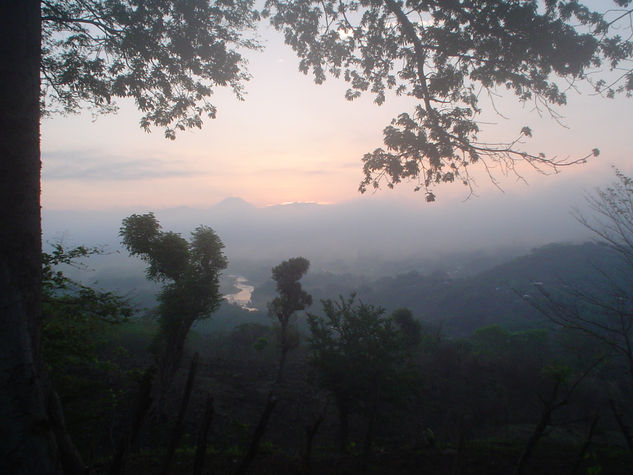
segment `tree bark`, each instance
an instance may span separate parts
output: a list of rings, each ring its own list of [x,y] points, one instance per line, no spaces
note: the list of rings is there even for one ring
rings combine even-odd
[[[311,425],[305,427],[306,439],[306,446],[304,456],[304,470],[305,474],[309,475],[312,473],[311,466],[311,458],[313,443],[313,441],[317,433],[320,426],[325,419],[325,414],[320,414],[314,421]]]
[[[549,399],[543,401],[543,406],[540,418],[538,423],[534,429],[519,460],[515,469],[514,475],[520,475],[524,473],[528,461],[531,457],[538,443],[545,433],[546,429],[550,425],[553,412],[562,405],[565,404],[566,398],[565,398],[560,402],[556,402],[558,397],[561,381],[556,381]]]
[[[349,411],[346,403],[337,399],[337,408],[339,420],[339,432],[338,436],[339,440],[339,452],[341,456],[348,453],[349,433]]]
[[[40,4],[38,0],[3,0],[0,5],[0,333],[3,339],[0,349],[0,430],[2,437],[0,460],[0,471],[13,474],[54,473],[60,471],[54,435],[46,415],[46,401],[40,352],[41,282],[40,160],[39,138],[40,48]]]
[[[277,377],[275,383],[280,386],[283,382],[284,370],[287,357],[288,350],[289,349],[284,346],[285,342],[282,341],[282,345],[279,364]]]
[[[196,352],[191,362],[189,371],[183,396],[176,421],[172,433],[161,473],[164,475],[168,475],[172,459],[183,432],[185,415],[187,410],[197,370],[199,358],[199,353]]]
[[[152,367],[146,370],[140,383],[137,405],[132,425],[127,433],[123,434],[121,438],[115,454],[109,471],[109,475],[119,475],[123,470],[125,458],[127,451],[134,445],[143,423],[152,403],[151,392],[155,375],[155,369]]]
[[[627,446],[630,452],[633,453],[633,437],[629,428],[626,424],[621,413],[618,410],[614,400],[613,399],[609,399],[610,408],[615,419],[621,432],[622,433],[627,444]]]
[[[595,433],[595,429],[599,418],[599,413],[596,413],[591,422],[587,435],[579,453],[577,457],[574,465],[570,472],[571,475],[574,475],[578,473],[582,464],[585,459],[588,449],[592,441],[593,437]]]
[[[62,470],[65,475],[83,475],[89,473],[89,469],[84,463],[67,430],[62,407],[59,397],[54,389],[49,386],[46,390],[49,397],[47,412],[51,428],[54,435],[58,450],[58,454]]]
[[[207,445],[208,435],[214,412],[213,398],[210,393],[207,396],[205,408],[205,412],[197,439],[196,448],[196,452],[194,462],[193,475],[201,475],[203,469],[205,458]]]
[[[264,411],[256,428],[253,434],[248,451],[237,470],[235,475],[245,475],[256,457],[259,449],[260,442],[265,432],[271,415],[278,401],[277,397],[271,392],[269,395]]]
[[[165,405],[167,396],[176,374],[179,370],[184,350],[185,342],[190,329],[193,324],[195,319],[188,318],[182,321],[177,330],[167,334],[160,328],[157,336],[158,342],[157,347],[156,362],[158,373],[156,380],[155,391],[154,397],[156,401],[157,414],[160,421],[165,421],[167,418],[166,409]]]

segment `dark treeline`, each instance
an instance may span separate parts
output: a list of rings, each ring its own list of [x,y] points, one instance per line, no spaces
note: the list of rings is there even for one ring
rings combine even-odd
[[[620,265],[620,259],[614,250],[603,244],[587,242],[583,244],[558,243],[536,248],[524,255],[517,257],[510,255],[501,258],[493,254],[465,253],[461,256],[434,262],[421,261],[419,271],[391,272],[381,277],[369,276],[358,271],[339,273],[312,269],[303,279],[303,284],[315,302],[354,292],[365,302],[384,307],[390,312],[402,306],[411,309],[417,318],[442,325],[444,333],[450,336],[468,336],[478,327],[497,323],[514,331],[543,326],[547,320],[544,315],[522,297],[526,294],[537,294],[535,284],[540,282],[550,288],[565,285],[580,285],[595,287],[600,278],[595,269],[611,269]],[[271,270],[278,262],[272,262],[230,259],[228,274],[243,275],[255,288],[251,296],[251,304],[258,312],[249,312],[235,305],[224,302],[210,319],[199,322],[195,326],[202,331],[226,332],[243,323],[267,321],[267,305],[275,296],[275,283],[270,277]],[[107,255],[98,257],[100,263],[89,265],[91,273],[67,269],[74,278],[87,284],[96,282],[98,286],[132,297],[142,315],[156,305],[157,285],[145,279],[135,266],[118,272],[116,266],[104,266]],[[224,275],[221,281],[221,292],[225,295],[237,292],[232,277]],[[305,332],[308,328],[305,319],[298,324]],[[113,260],[121,261],[121,256],[114,255]],[[403,266],[394,262],[394,266]]]
[[[104,355],[97,340],[127,319],[130,309],[118,296],[77,285],[53,269],[42,278],[40,119],[50,113],[74,113],[86,108],[97,114],[116,112],[118,100],[131,100],[139,111],[142,130],[161,129],[167,140],[216,116],[217,106],[210,101],[217,89],[226,88],[241,100],[249,74],[244,52],[262,49],[257,27],[262,19],[279,31],[298,58],[300,70],[321,85],[328,76],[345,80],[347,101],[367,94],[379,105],[395,94],[407,97],[410,103],[383,130],[383,147],[363,154],[361,192],[412,180],[427,202],[435,201],[438,184],[461,183],[472,193],[474,169],[486,170],[494,184],[496,175],[517,174],[520,162],[546,173],[599,156],[597,147],[567,158],[523,147],[533,131],[529,126],[485,140],[489,124],[479,114],[496,107],[486,100],[502,91],[517,103],[534,106],[556,120],[569,92],[582,82],[599,96],[631,96],[633,85],[630,0],[615,0],[595,11],[577,0],[460,2],[338,1],[152,1],[6,0],[0,3],[0,218],[0,325],[3,331],[0,388],[2,467],[6,473],[85,473],[84,458],[96,469],[109,465],[110,473],[151,471],[147,465],[134,466],[131,457],[161,451],[162,473],[178,469],[189,430],[186,419],[195,406],[196,373],[204,373],[204,356],[195,356],[184,387],[174,384],[186,355],[185,346],[191,326],[218,306],[218,272],[225,264],[211,257],[215,239],[209,228],[198,228],[189,241],[172,232],[163,233],[149,225],[125,241],[128,250],[148,261],[148,277],[161,282],[151,356],[135,350],[136,364],[117,365],[121,352],[108,345]],[[581,289],[562,297],[541,287],[542,311],[556,325],[588,336],[631,363],[628,372],[633,375],[629,325],[629,303],[618,282],[611,282],[613,301]],[[417,344],[404,351],[403,320],[370,305],[331,295],[323,306],[328,318],[343,313],[332,325],[362,321],[355,350],[332,336],[330,347],[378,362],[389,354],[390,368],[400,375],[399,359],[420,368]],[[283,402],[310,399],[282,395],[290,376],[290,355],[301,355],[300,337],[291,342],[283,314],[271,311],[279,319],[281,348],[275,388],[266,387],[267,400],[243,458],[244,442],[230,447],[206,446],[206,437],[198,437],[194,471],[203,471],[206,450],[237,454],[239,472],[246,472],[262,454],[276,421],[296,419]],[[362,470],[369,471],[382,433],[395,426],[395,415],[385,424],[376,416],[387,401],[385,370],[369,373],[370,387],[351,385],[352,393],[338,393],[323,372],[316,380],[337,397],[341,428],[348,427],[351,445],[358,413],[368,425],[363,445]],[[568,407],[588,378],[583,367],[545,371],[554,385],[540,394],[541,409],[515,470],[524,472],[561,406]],[[225,410],[220,396],[205,394],[204,432],[216,429]],[[591,459],[591,440],[601,424],[595,415],[573,471]],[[167,408],[170,394],[179,401],[176,421],[166,420],[151,401],[158,394],[161,408]],[[93,404],[78,413],[93,419],[79,425],[61,409],[73,402]],[[609,406],[631,448],[625,416],[613,397]],[[319,426],[330,419],[321,413],[309,427],[310,448],[316,451]],[[307,358],[311,368],[320,368],[315,340],[308,335]],[[74,251],[60,250],[45,262],[72,260]],[[254,419],[232,412],[236,424],[252,424]],[[310,451],[306,448],[303,469],[310,472]],[[609,368],[618,368],[610,354],[602,358]],[[412,406],[407,421],[424,416]],[[267,451],[276,455],[291,445],[284,444]],[[248,388],[247,399],[254,399],[261,389]],[[617,376],[605,378],[607,386],[619,385]],[[619,249],[608,229],[602,237]],[[206,391],[223,393],[209,380]],[[74,336],[80,345],[66,344],[65,336]],[[284,300],[288,290],[278,285],[279,299]],[[129,381],[136,377],[141,382],[136,391]],[[598,464],[587,468],[593,472],[603,470]],[[320,326],[311,318],[311,332]],[[96,384],[82,385],[86,377]]]
[[[591,307],[577,295],[583,290],[606,303],[611,297],[600,269],[616,270],[623,262],[614,248],[602,244],[558,245],[538,248],[527,255],[468,277],[444,272],[406,274],[378,279],[307,272],[309,263],[305,258],[290,259],[274,267],[269,281],[255,289],[252,304],[261,310],[252,313],[224,302],[213,315],[187,316],[184,326],[191,327],[181,354],[170,356],[181,361],[168,387],[155,378],[166,358],[158,344],[181,312],[164,309],[171,295],[164,290],[154,311],[111,293],[97,291],[55,272],[55,267],[98,252],[94,249],[65,250],[60,246],[45,256],[46,297],[44,335],[45,357],[65,411],[67,427],[85,462],[98,473],[629,473],[633,458],[631,442],[630,366],[608,340],[557,322],[550,314],[565,306]],[[152,215],[156,247],[142,247],[149,256],[148,278],[158,275],[169,293],[196,277],[195,245],[162,230]],[[193,268],[173,271],[184,258],[168,250],[173,240]],[[612,274],[611,286],[625,287],[625,274]],[[221,271],[224,256],[216,254]]]

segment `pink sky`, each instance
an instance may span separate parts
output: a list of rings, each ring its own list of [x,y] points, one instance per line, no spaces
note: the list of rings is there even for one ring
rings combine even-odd
[[[99,117],[94,123],[88,113],[79,116],[46,118],[42,124],[43,178],[43,206],[50,209],[99,209],[131,206],[150,209],[181,206],[207,207],[228,196],[239,196],[258,206],[295,201],[338,202],[361,198],[357,191],[361,175],[361,159],[364,153],[382,145],[382,130],[397,113],[411,110],[415,104],[408,98],[391,98],[381,107],[375,106],[370,95],[351,103],[344,100],[345,82],[330,80],[320,87],[297,71],[297,59],[275,36],[271,36],[266,51],[250,54],[250,71],[254,77],[246,86],[246,100],[240,103],[226,91],[217,91],[218,119],[206,121],[203,129],[180,133],[175,143],[164,139],[160,129],[148,135],[138,127],[139,114],[132,104],[122,103],[120,114]],[[540,117],[531,105],[523,106],[500,100],[497,105],[511,121],[489,112],[483,118],[497,125],[485,136],[494,140],[510,140],[523,125],[530,125],[534,133],[531,151],[575,157],[584,155],[597,146],[602,155],[585,166],[565,170],[566,181],[576,180],[580,186],[599,186],[612,179],[610,165],[616,165],[629,174],[632,169],[633,122],[630,115],[631,102],[623,97],[609,100],[570,91],[568,106],[561,110],[569,129],[562,127],[548,117]],[[545,177],[526,171],[529,188],[511,176],[499,175],[504,191],[528,195],[543,187],[556,186],[557,177]],[[442,206],[461,202],[468,193],[462,185],[448,185],[435,190]],[[395,191],[385,189],[366,199],[394,196],[423,203],[424,194],[412,192],[412,185],[402,185]],[[478,194],[502,196],[484,176],[477,176]]]

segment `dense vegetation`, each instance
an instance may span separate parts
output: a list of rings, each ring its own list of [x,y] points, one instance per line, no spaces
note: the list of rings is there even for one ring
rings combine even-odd
[[[478,95],[484,91],[493,96],[502,88],[521,103],[531,102],[558,118],[552,107],[565,105],[567,96],[558,84],[587,80],[597,93],[612,97],[633,92],[633,73],[629,66],[633,47],[630,37],[631,0],[613,0],[613,8],[595,12],[577,0],[501,0],[481,2],[425,1],[265,1],[261,12],[254,9],[254,1],[197,0],[140,2],[133,0],[7,0],[0,3],[0,130],[3,134],[0,143],[0,250],[1,323],[4,334],[0,398],[5,442],[1,459],[5,470],[24,473],[86,472],[67,432],[42,356],[41,206],[40,116],[52,109],[73,112],[85,105],[97,112],[115,112],[117,98],[132,98],[142,115],[141,128],[162,127],[167,138],[175,139],[176,131],[201,126],[204,117],[215,117],[216,107],[208,101],[216,87],[229,86],[238,97],[248,76],[240,51],[260,46],[246,36],[260,17],[268,18],[298,55],[300,71],[313,73],[318,84],[327,74],[343,78],[351,85],[345,97],[351,100],[368,90],[380,105],[389,91],[411,97],[411,111],[400,113],[384,131],[384,147],[365,154],[360,192],[384,183],[391,188],[403,180],[415,180],[429,202],[435,200],[435,185],[457,181],[472,187],[470,167],[514,173],[517,160],[538,169],[554,170],[599,154],[597,149],[578,159],[563,160],[522,149],[523,138],[531,136],[531,128],[523,126],[514,138],[481,142]],[[138,417],[128,441],[135,440],[142,419]],[[147,394],[151,372],[146,372],[143,386]],[[125,448],[116,452],[119,468]]]
[[[441,271],[368,280],[358,276],[307,273],[308,261],[298,257],[275,266],[270,279],[255,290],[252,303],[267,302],[270,316],[223,303],[212,318],[194,323],[188,335],[180,367],[164,401],[166,418],[158,418],[147,389],[155,358],[148,349],[162,330],[161,314],[138,307],[133,316],[129,301],[72,282],[54,270],[56,264],[70,264],[94,251],[82,249],[45,254],[46,321],[44,343],[53,378],[66,413],[68,429],[88,464],[99,473],[412,473],[628,473],[633,460],[628,429],[632,419],[627,367],[608,345],[579,332],[553,324],[529,301],[544,287],[565,296],[564,288],[596,288],[596,268],[611,269],[620,262],[611,247],[589,243],[581,245],[551,245],[478,273],[460,276]],[[306,315],[302,311],[313,298],[317,302]],[[72,307],[81,298],[88,303]],[[357,285],[358,294],[348,292]]]

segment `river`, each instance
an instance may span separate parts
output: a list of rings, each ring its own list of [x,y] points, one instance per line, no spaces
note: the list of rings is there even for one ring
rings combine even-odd
[[[226,300],[230,303],[235,304],[248,311],[257,311],[258,309],[251,306],[251,295],[254,290],[254,286],[247,284],[248,280],[242,276],[229,276],[235,278],[234,285],[239,291],[233,294],[225,295]]]

